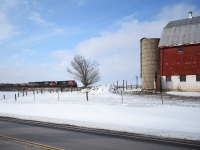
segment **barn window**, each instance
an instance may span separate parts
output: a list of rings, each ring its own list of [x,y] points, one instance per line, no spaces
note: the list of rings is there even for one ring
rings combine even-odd
[[[171,81],[171,76],[166,76],[166,81],[169,82]]]
[[[179,52],[183,52],[183,47],[179,47],[178,50]]]
[[[186,76],[180,76],[180,81],[182,82],[186,82]]]
[[[196,81],[200,81],[200,75],[196,75]]]

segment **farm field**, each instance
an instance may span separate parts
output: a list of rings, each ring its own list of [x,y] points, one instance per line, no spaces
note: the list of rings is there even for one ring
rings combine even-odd
[[[190,93],[184,92],[170,92],[163,93],[162,98],[160,93],[143,93],[138,90],[126,91],[121,93],[121,91],[116,89],[111,85],[104,85],[91,89],[88,95],[89,101],[86,100],[86,95],[84,90],[80,91],[57,93],[50,93],[46,92],[42,94],[39,93],[34,96],[32,91],[26,96],[17,97],[17,102],[13,96],[8,97],[4,100],[2,95],[7,93],[5,92],[0,92],[0,116],[4,116],[41,121],[73,125],[94,128],[112,130],[136,133],[159,136],[195,140],[200,140],[200,98],[200,93],[194,92]],[[12,96],[14,93],[10,93]]]

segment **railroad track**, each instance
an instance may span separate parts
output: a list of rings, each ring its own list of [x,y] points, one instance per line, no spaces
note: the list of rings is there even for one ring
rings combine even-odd
[[[122,138],[131,139],[141,139],[151,141],[155,141],[174,144],[178,144],[182,145],[193,146],[200,149],[200,141],[185,140],[183,139],[167,138],[159,137],[146,135],[133,133],[123,132],[114,131],[108,130],[98,129],[82,127],[74,126],[70,125],[62,124],[51,123],[38,121],[26,120],[19,119],[7,117],[1,117],[0,115],[0,120],[5,121],[15,122],[18,123],[29,124],[39,126],[49,127],[52,128],[68,130],[71,130],[79,132],[89,132],[93,134],[101,134],[109,136],[117,136]]]

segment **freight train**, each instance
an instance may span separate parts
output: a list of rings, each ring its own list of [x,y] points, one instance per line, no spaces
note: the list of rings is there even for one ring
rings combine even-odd
[[[69,80],[67,81],[47,81],[37,82],[33,82],[18,84],[20,83],[15,84],[5,83],[0,84],[1,87],[77,87],[77,84],[75,80]]]

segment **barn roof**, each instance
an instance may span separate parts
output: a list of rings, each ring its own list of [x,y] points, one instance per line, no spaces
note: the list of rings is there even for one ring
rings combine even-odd
[[[200,43],[200,16],[196,17],[194,17],[190,19],[189,18],[180,20],[172,21],[171,21],[167,24],[163,30],[159,44],[158,48],[159,47],[174,46],[189,44],[191,44]]]

